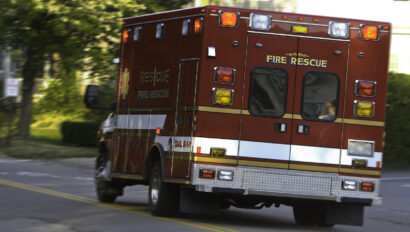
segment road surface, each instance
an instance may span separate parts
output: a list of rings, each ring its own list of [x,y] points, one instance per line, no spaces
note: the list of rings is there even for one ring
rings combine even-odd
[[[95,232],[176,231],[283,231],[333,231],[337,232],[348,231],[410,231],[410,170],[384,171],[382,183],[383,205],[365,208],[365,221],[363,227],[358,227],[337,225],[332,228],[304,227],[295,225],[291,208],[286,206],[267,208],[260,210],[247,210],[232,208],[222,211],[217,216],[197,215],[179,215],[175,217],[166,218],[152,217],[148,210],[147,187],[143,186],[126,187],[123,197],[118,198],[116,204],[104,204],[97,202],[93,182],[93,159],[46,160],[19,160],[0,156],[0,231],[9,232]]]

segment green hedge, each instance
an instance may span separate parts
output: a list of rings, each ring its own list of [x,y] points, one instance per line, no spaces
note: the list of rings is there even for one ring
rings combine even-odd
[[[70,143],[82,146],[95,146],[97,142],[97,131],[100,127],[100,124],[95,122],[78,122],[64,121],[61,125],[61,130],[62,138],[63,142]]]
[[[385,166],[392,167],[410,167],[410,75],[406,74],[393,73],[389,73],[388,86],[388,92],[386,110],[386,123],[385,130],[386,134],[384,152],[384,160]]]

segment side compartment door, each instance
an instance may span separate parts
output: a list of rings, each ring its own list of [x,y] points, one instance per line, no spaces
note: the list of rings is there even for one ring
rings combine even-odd
[[[290,160],[290,169],[303,170],[311,170],[337,173],[340,161],[341,135],[342,135],[345,88],[349,47],[349,41],[326,40],[322,40],[303,38],[299,38],[299,44],[298,53],[294,56],[290,58],[290,63],[296,65],[297,69],[296,75],[295,96],[293,111],[294,122],[292,128]]]
[[[170,176],[177,178],[185,178],[189,176],[190,163],[192,152],[192,140],[194,120],[194,112],[196,104],[196,86],[198,74],[198,59],[189,59],[185,60],[180,60],[179,69],[177,93],[173,141],[172,143]]]
[[[248,33],[248,42],[245,74],[244,81],[244,94],[243,98],[241,127],[238,162],[239,165],[277,168],[288,169],[291,136],[293,104],[294,96],[294,89],[296,67],[290,64],[288,60],[288,54],[297,51],[298,43],[298,38],[277,36],[273,35],[256,33]]]

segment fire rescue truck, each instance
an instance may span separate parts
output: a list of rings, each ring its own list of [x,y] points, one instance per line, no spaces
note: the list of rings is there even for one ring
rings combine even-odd
[[[98,157],[96,163],[96,186],[98,199],[103,202],[112,202],[123,193],[123,188],[130,185],[143,184],[149,186],[149,206],[153,215],[169,215],[176,212],[212,212],[232,206],[244,208],[260,208],[283,204],[293,207],[295,220],[299,224],[326,226],[337,224],[362,225],[364,207],[381,204],[380,188],[386,93],[391,24],[380,22],[215,6],[205,6],[123,19],[118,81],[115,108],[102,125]],[[92,85],[87,87],[85,101],[90,108],[98,102],[98,86]]]

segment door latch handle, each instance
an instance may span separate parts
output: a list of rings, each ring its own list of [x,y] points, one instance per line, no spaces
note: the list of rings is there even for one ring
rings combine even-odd
[[[277,132],[283,133],[287,132],[287,123],[275,123],[274,126],[274,131]]]
[[[307,134],[305,135],[309,134],[309,125],[305,125],[299,124],[297,126],[297,133],[300,134]]]
[[[336,50],[335,49],[334,54],[339,56],[340,55],[342,54],[342,51],[338,50]]]

